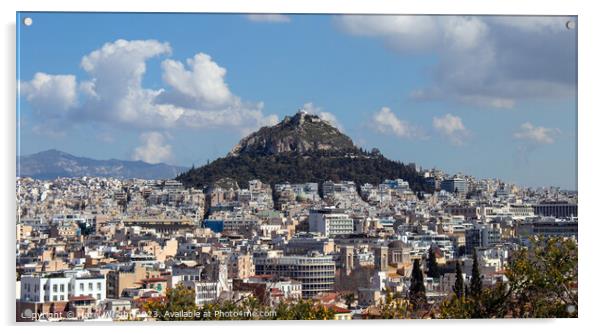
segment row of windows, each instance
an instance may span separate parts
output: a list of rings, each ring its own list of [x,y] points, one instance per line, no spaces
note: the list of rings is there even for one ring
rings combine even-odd
[[[66,288],[66,284],[52,284],[52,292],[65,292]],[[29,292],[31,292],[31,289],[32,285],[28,283],[24,284],[24,289]],[[97,282],[96,286],[96,290],[101,290],[102,288],[102,284],[101,282]],[[85,284],[80,282],[79,287],[81,291],[85,290]],[[88,290],[93,290],[94,286],[92,282],[91,282],[86,286],[88,286]],[[46,283],[44,286],[45,291],[50,289],[50,284]],[[34,292],[37,292],[39,286],[36,284],[37,285],[33,285],[33,288]]]
[[[89,282],[87,286],[89,291],[94,289],[94,286],[92,282]],[[96,288],[97,290],[101,290],[102,288],[102,284],[101,282],[97,282],[96,284]],[[84,282],[79,284],[79,289],[83,291],[85,286]]]
[[[66,295],[62,294],[58,295],[53,295],[52,297],[52,301],[66,301]],[[45,295],[43,300],[47,302],[50,301],[50,295]],[[29,295],[25,295],[24,298],[25,300],[29,300],[33,299],[33,297]],[[102,298],[101,294],[100,293],[96,294],[96,300],[101,300]],[[93,297],[93,295],[92,294],[88,294],[88,296]]]
[[[256,271],[267,270],[285,271],[302,272],[328,271],[335,271],[335,264],[323,265],[301,266],[279,265],[272,265],[268,264],[266,265],[256,265]]]

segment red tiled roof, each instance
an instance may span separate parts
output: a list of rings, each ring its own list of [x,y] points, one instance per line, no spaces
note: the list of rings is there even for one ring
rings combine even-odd
[[[336,300],[337,296],[337,293],[333,292],[329,292],[331,293],[321,293],[315,296],[314,299],[317,300],[324,302],[330,302]]]
[[[330,309],[334,311],[336,313],[351,313],[351,311],[347,309],[340,307],[339,307],[335,305],[325,305],[325,307]]]
[[[80,296],[73,296],[69,298],[69,301],[86,301],[88,300],[93,301],[97,300],[95,298],[90,296],[84,295]]]
[[[145,302],[161,302],[167,299],[165,298],[167,297],[161,296],[159,297],[140,297],[133,300],[134,304],[139,305],[143,304]]]
[[[141,280],[142,283],[162,282],[167,282],[168,280],[167,278],[161,277],[152,277],[150,278],[146,278]]]
[[[271,278],[274,276],[269,274],[268,274],[265,274],[261,275],[255,275],[249,277],[251,278]]]

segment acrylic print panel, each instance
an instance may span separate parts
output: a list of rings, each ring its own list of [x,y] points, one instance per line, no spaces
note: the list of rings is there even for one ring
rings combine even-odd
[[[253,320],[300,319],[564,318],[577,316],[577,57],[577,17],[565,16],[453,16],[112,13],[21,12],[17,14],[18,132],[16,246],[17,321]]]

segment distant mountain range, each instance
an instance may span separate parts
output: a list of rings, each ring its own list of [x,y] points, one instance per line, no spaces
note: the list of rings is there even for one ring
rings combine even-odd
[[[17,173],[22,177],[30,177],[40,179],[53,179],[59,177],[84,177],[82,176],[99,177],[131,178],[150,179],[168,179],[175,178],[178,174],[188,170],[188,168],[170,165],[162,163],[152,164],[141,161],[128,161],[112,159],[108,160],[97,160],[83,157],[79,157],[57,150],[48,150],[33,154],[17,157]]]
[[[350,180],[359,185],[366,183],[378,184],[387,179],[401,178],[408,181],[414,191],[430,191],[425,183],[424,177],[414,168],[400,162],[386,159],[376,148],[369,152],[355,146],[351,139],[327,121],[302,111],[292,116],[288,116],[279,124],[269,127],[264,127],[244,138],[234,147],[226,157],[220,158],[204,166],[192,169],[178,176],[177,179],[187,186],[200,187],[211,186],[223,179],[231,179],[243,187],[249,180],[258,179],[269,184],[289,182],[294,183],[334,181]]]

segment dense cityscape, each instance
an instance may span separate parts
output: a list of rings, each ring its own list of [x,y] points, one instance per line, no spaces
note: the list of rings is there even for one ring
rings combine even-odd
[[[578,191],[590,198],[577,184],[577,16],[556,15],[443,15],[317,14],[173,13],[145,12],[17,12],[17,90],[16,158],[16,196],[5,203],[16,203],[15,226],[15,299],[16,322],[146,322],[177,321],[558,318],[578,318]]]
[[[167,301],[171,290],[186,289],[193,292],[194,304],[199,307],[227,302],[234,303],[251,298],[268,309],[265,319],[274,316],[278,305],[306,301],[323,308],[330,319],[385,318],[383,306],[394,295],[410,303],[416,268],[423,280],[425,305],[435,305],[457,292],[457,281],[471,282],[475,259],[483,289],[508,281],[504,271],[514,252],[530,244],[533,236],[577,239],[577,193],[556,188],[523,188],[492,179],[481,180],[465,175],[448,175],[438,170],[424,170],[413,165],[436,190],[432,193],[414,193],[403,179],[387,180],[380,184],[356,184],[352,181],[294,184],[282,183],[271,186],[256,179],[241,185],[228,178],[204,189],[186,188],[178,181],[87,177],[46,180],[17,178],[17,321],[96,320],[153,320],[158,315],[148,310],[149,305]]]

